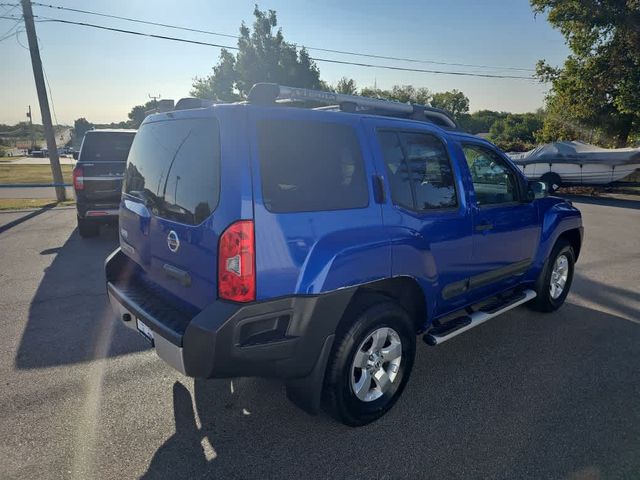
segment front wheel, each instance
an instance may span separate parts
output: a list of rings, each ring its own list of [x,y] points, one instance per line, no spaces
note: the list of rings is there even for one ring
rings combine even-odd
[[[569,292],[572,282],[574,272],[575,256],[573,249],[569,243],[563,240],[559,240],[556,244],[545,264],[545,265],[536,284],[536,289],[537,297],[529,304],[533,309],[544,312],[551,312],[557,310],[564,302]]]
[[[391,409],[400,396],[410,375],[415,355],[415,334],[410,317],[402,307],[384,297],[374,297],[374,301],[367,303],[347,330],[337,335],[327,369],[324,392],[325,396],[325,407],[336,419],[350,426],[362,426],[379,418]]]

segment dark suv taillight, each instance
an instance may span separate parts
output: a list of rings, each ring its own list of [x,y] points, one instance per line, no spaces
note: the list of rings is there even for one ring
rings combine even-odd
[[[83,190],[84,188],[84,175],[83,168],[80,166],[76,166],[73,170],[73,185],[75,190]]]
[[[239,302],[255,301],[256,291],[254,223],[250,220],[242,220],[231,224],[224,232],[220,238],[219,244],[218,267],[218,298]]]

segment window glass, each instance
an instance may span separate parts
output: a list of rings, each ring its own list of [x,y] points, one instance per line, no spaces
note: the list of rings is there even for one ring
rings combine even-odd
[[[395,204],[408,208],[413,209],[414,205],[408,167],[405,161],[403,152],[398,133],[391,131],[381,131],[378,135],[386,168],[387,177],[390,187],[392,199]]]
[[[258,140],[263,196],[265,207],[275,213],[362,208],[368,206],[368,190],[364,166],[356,133],[352,127],[345,125],[315,122],[284,120],[266,120],[258,123]]]
[[[136,135],[128,160],[124,181],[124,192],[145,202],[153,214],[168,219],[193,225],[197,225],[209,217],[217,205],[220,187],[220,154],[218,122],[214,119],[208,118],[154,122],[143,125]]]
[[[499,155],[487,148],[475,145],[463,145],[463,149],[471,175],[473,183],[477,201],[479,205],[487,205],[513,202],[518,200],[517,179],[515,174],[508,166],[504,160]]]
[[[402,133],[403,143],[405,154],[410,170],[412,182],[414,186],[415,206],[417,210],[423,210],[439,208],[447,208],[456,207],[457,201],[452,168],[443,143],[436,137],[430,134]]]
[[[79,161],[84,163],[111,162],[126,162],[127,158],[135,133],[133,132],[87,132],[84,137],[81,149]]]
[[[444,146],[438,138],[430,134],[384,131],[378,133],[383,154],[393,201],[395,204],[418,210],[425,210],[456,207],[457,202],[453,171]]]

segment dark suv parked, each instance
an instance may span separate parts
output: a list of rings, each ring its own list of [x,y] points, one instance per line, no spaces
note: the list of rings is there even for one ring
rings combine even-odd
[[[316,412],[321,404],[343,423],[360,426],[383,416],[400,396],[412,370],[418,333],[428,345],[436,346],[523,303],[547,312],[560,308],[569,291],[583,232],[580,212],[564,199],[546,196],[543,185],[529,182],[501,151],[483,139],[455,130],[456,124],[444,112],[427,107],[265,84],[255,85],[247,102],[204,107],[195,99],[178,103],[176,111],[148,116],[137,133],[128,158],[120,207],[120,245],[105,264],[108,294],[120,321],[150,339],[160,357],[185,375],[200,377],[271,376],[285,379],[289,398],[307,411]],[[294,109],[310,101],[327,107]]]
[[[100,225],[107,222],[116,223],[122,187],[122,180],[128,154],[136,132],[135,130],[113,129],[89,130],[84,137],[81,148],[77,157],[78,161],[73,171],[73,182],[77,203],[78,232],[83,237],[90,237],[98,234]]]

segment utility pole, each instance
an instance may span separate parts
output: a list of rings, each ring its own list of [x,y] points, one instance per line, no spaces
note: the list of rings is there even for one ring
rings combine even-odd
[[[28,108],[27,117],[29,118],[30,126],[31,145],[31,149],[32,151],[35,147],[35,132],[33,127],[32,114],[31,107],[29,104]]]
[[[32,65],[43,125],[49,156],[53,180],[56,185],[55,189],[56,195],[58,201],[64,201],[66,197],[65,187],[59,160],[54,131],[52,123],[44,77],[34,22],[31,1],[29,0],[21,0]]]

